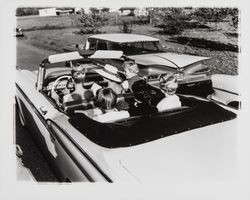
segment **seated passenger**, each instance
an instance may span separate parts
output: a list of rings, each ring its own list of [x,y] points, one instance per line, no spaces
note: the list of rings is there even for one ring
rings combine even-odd
[[[63,97],[63,103],[74,101],[80,100],[78,101],[84,100],[88,101],[92,100],[94,96],[92,90],[85,89],[83,86],[83,84],[85,77],[85,70],[81,65],[77,64],[72,70],[72,78],[74,82],[74,86],[75,90],[71,93],[67,94]]]
[[[94,120],[101,122],[110,122],[121,119],[127,118],[129,117],[129,113],[126,111],[119,111],[114,107],[116,107],[117,99],[117,94],[110,88],[103,88],[105,89],[101,89],[98,93],[98,96],[97,101],[100,107],[99,109],[103,112],[102,113],[98,115],[93,117]],[[97,108],[96,108],[94,113],[98,113]]]
[[[143,80],[142,78],[138,76],[139,70],[138,66],[135,62],[131,61],[125,61],[122,66],[124,68],[125,72],[125,73],[127,80],[122,83],[122,86],[125,90],[126,91],[130,90],[130,92],[133,92],[133,84],[138,81]]]
[[[175,78],[173,74],[163,74],[159,77],[160,87],[163,93],[164,91],[165,97],[157,104],[157,108],[159,112],[165,111],[165,110],[177,107],[181,107],[181,103],[179,98],[175,93],[178,87],[177,79]]]
[[[124,92],[124,90],[120,84],[122,81],[122,80],[118,73],[118,69],[112,65],[106,64],[103,69],[97,69],[96,72],[101,75],[104,79],[104,80],[108,82],[108,84],[107,88],[111,88],[116,94],[120,94]]]

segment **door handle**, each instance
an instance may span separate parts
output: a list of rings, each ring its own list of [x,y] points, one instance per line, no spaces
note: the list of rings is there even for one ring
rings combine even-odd
[[[40,110],[43,115],[46,115],[48,111],[46,110],[44,106],[40,107]]]

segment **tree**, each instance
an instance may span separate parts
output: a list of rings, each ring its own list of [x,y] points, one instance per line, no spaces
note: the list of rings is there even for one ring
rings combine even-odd
[[[82,13],[82,14],[79,19],[79,20],[81,27],[79,32],[77,33],[84,34],[91,34],[100,33],[99,28],[99,27],[96,22],[95,23],[94,16],[92,14],[88,14]]]

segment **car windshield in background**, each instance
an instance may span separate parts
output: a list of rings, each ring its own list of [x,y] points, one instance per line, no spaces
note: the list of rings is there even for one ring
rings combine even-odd
[[[129,55],[143,54],[152,53],[164,52],[164,49],[159,42],[142,42],[124,43],[119,43],[109,42],[108,45],[108,49],[111,50],[120,50],[124,52],[124,54]]]

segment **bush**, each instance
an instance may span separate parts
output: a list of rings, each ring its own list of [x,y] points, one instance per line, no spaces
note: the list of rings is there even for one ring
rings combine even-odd
[[[16,16],[23,16],[34,15],[38,15],[39,13],[39,8],[25,7],[20,7],[16,9]]]
[[[121,25],[120,24],[119,29],[124,33],[131,33],[132,31],[132,23],[133,25],[132,20],[122,20]]]
[[[191,17],[196,19],[200,21],[207,22],[220,22],[224,21],[227,17],[231,17],[231,19],[235,17],[238,18],[238,9],[233,8],[198,8],[192,13]]]
[[[82,34],[93,34],[100,33],[99,28],[99,26],[95,19],[95,17],[92,13],[92,15],[85,14],[83,13],[78,19],[80,23],[80,27],[81,27],[79,31],[78,31],[75,33]]]
[[[163,28],[162,33],[171,35],[175,34],[179,34],[183,32],[186,27],[188,26],[187,23],[188,18],[183,11],[183,9],[181,8],[169,8],[164,11],[164,12],[163,22],[157,26],[161,28]]]

